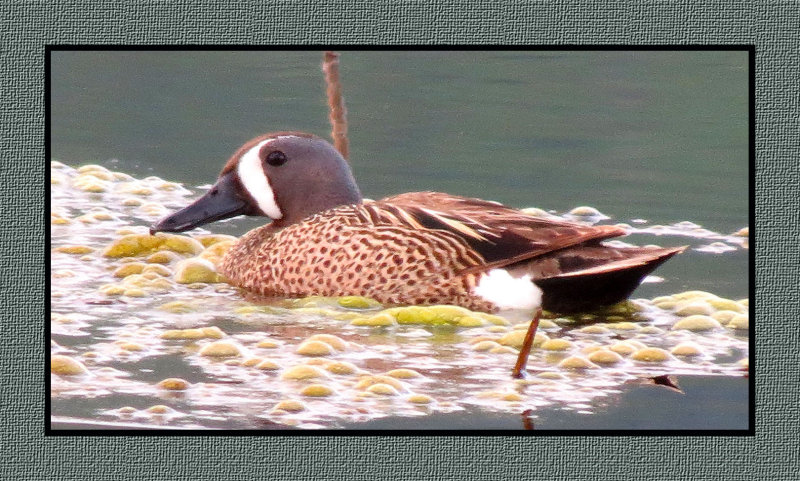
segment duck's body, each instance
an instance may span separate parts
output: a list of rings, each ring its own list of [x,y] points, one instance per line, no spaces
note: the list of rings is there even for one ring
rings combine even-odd
[[[588,226],[537,218],[492,202],[432,192],[418,192],[372,201],[336,207],[285,227],[277,221],[250,231],[225,255],[218,269],[235,285],[266,296],[299,297],[312,295],[333,296],[359,295],[369,297],[385,304],[455,304],[474,310],[491,312],[514,306],[527,306],[524,302],[492,300],[475,293],[484,275],[493,269],[507,272],[512,279],[528,278],[543,290],[543,308],[562,312],[572,312],[612,304],[626,298],[650,271],[682,249],[638,248],[615,248],[602,245],[599,241],[624,234],[625,230],[612,226]]]
[[[621,227],[586,225],[535,217],[494,202],[433,192],[408,193],[376,201],[364,201],[346,162],[330,144],[317,136],[298,132],[282,132],[257,137],[240,148],[226,164],[212,189],[191,205],[159,221],[150,231],[182,232],[209,222],[239,215],[269,216],[273,221],[244,235],[225,255],[218,269],[235,285],[263,295],[289,297],[362,295],[386,304],[452,304],[476,310],[492,312],[507,309],[540,312],[541,308],[570,313],[616,303],[628,297],[650,271],[684,248],[610,247],[601,241],[626,234]],[[521,375],[539,319],[535,314],[513,372],[515,376]]]

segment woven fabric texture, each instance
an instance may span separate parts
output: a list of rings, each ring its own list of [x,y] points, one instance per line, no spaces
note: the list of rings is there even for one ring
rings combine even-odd
[[[333,3],[309,0],[272,2],[128,1],[5,0],[2,4],[2,149],[2,295],[4,341],[0,363],[2,367],[2,464],[6,479],[196,479],[248,480],[253,479],[439,479],[443,480],[580,479],[624,480],[633,479],[796,479],[800,470],[797,428],[800,420],[797,313],[800,259],[798,201],[800,145],[798,134],[800,43],[798,2],[609,1],[577,5],[573,2],[419,1]],[[45,171],[45,44],[114,44],[520,44],[752,44],[756,46],[756,248],[756,351],[751,366],[757,372],[755,437],[383,437],[377,436],[117,437],[45,437],[45,318],[47,305]]]

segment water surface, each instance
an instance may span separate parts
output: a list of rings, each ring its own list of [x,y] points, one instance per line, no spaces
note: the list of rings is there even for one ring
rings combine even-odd
[[[430,52],[343,52],[341,70],[348,110],[351,164],[364,196],[375,198],[413,190],[436,190],[500,201],[515,207],[538,207],[562,215],[579,205],[591,205],[610,217],[605,223],[627,222],[636,230],[625,242],[691,246],[687,252],[664,265],[633,296],[644,299],[691,290],[704,290],[732,300],[748,297],[746,244],[732,234],[748,224],[747,57],[746,52]],[[185,185],[190,191],[167,192],[145,199],[175,209],[213,182],[223,163],[245,140],[269,131],[294,129],[329,135],[319,52],[182,51],[57,51],[52,53],[50,148],[54,159],[73,167],[94,163],[139,179],[151,176]],[[129,404],[144,409],[159,396],[148,388],[170,374],[197,383],[250,378],[182,358],[169,346],[160,346],[152,353],[121,362],[110,353],[105,366],[121,370],[138,384],[86,401],[85,394],[55,396],[53,414],[63,419],[112,420],[108,412]],[[76,354],[94,350],[150,324],[155,330],[222,322],[223,330],[246,344],[254,332],[211,308],[206,315],[132,320],[111,308],[87,307],[78,296],[53,300],[52,311],[66,315],[85,313],[84,337],[54,329],[53,339]],[[77,217],[102,207],[117,216],[117,224],[83,229],[52,227],[53,246],[84,243],[100,250],[115,237],[115,228],[145,226],[158,217],[118,206],[125,194],[80,195],[54,186],[53,208]],[[112,281],[113,263],[97,259],[81,262],[64,254],[52,254],[53,270],[71,270],[90,281],[70,292],[63,279],[53,279],[54,290],[96,296],[97,287]],[[437,370],[443,363],[476,362],[461,355],[466,335],[411,331],[418,353]],[[598,407],[588,395],[574,402],[593,413],[595,426],[627,428],[630,414]],[[214,416],[196,415],[189,424],[204,427],[250,427],[252,405],[230,418],[209,422]],[[740,427],[744,403],[719,407],[709,394],[710,405],[692,403],[701,413],[719,408],[735,415],[719,417],[719,428]],[[288,345],[322,329],[347,337],[348,329],[325,320],[314,320],[301,332],[287,332]],[[240,235],[263,221],[238,219],[206,227],[213,232]],[[568,426],[555,409],[541,409],[537,426]],[[191,298],[188,290],[140,300],[151,309],[171,300]],[[295,318],[279,322],[263,321],[255,332],[272,335],[297,323]],[[493,427],[492,421],[480,421],[486,406],[476,402],[468,410],[475,427]],[[739,343],[730,354],[717,356],[720,363],[734,363],[745,348]],[[241,308],[241,295],[224,292],[221,302]],[[374,342],[396,344],[405,333],[395,332]],[[676,320],[668,316],[650,321],[663,328]],[[727,383],[724,387],[743,394],[746,383]],[[433,427],[448,428],[447,418],[435,418]],[[472,378],[476,391],[493,389]],[[355,427],[350,424],[327,420],[322,425]],[[737,370],[725,368],[714,373],[732,375]],[[697,377],[714,386],[714,376]],[[645,402],[629,409],[651,409]],[[181,404],[189,412],[197,405]]]

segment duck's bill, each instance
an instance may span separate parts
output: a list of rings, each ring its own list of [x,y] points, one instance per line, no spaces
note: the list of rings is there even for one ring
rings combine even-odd
[[[218,179],[218,180],[207,193],[190,205],[163,218],[150,227],[151,235],[157,232],[183,232],[216,221],[242,215],[251,215],[251,208],[247,198],[241,194],[241,190],[234,177],[230,174],[226,174]]]

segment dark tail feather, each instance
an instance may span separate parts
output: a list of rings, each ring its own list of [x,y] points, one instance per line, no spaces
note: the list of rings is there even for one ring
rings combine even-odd
[[[551,312],[569,313],[592,310],[597,308],[614,304],[628,298],[646,276],[664,262],[676,254],[683,251],[685,247],[665,249],[654,252],[647,258],[643,259],[640,253],[635,259],[612,262],[604,266],[536,280],[535,282],[543,291],[543,308]]]

